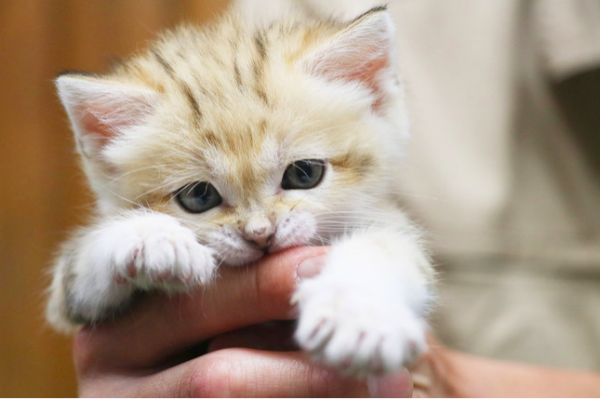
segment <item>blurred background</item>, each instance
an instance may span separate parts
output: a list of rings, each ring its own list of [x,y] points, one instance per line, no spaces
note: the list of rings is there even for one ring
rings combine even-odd
[[[183,20],[202,23],[227,6],[228,1],[96,1],[13,0],[0,2],[0,189],[0,362],[0,397],[76,397],[76,385],[71,359],[70,340],[54,333],[45,325],[43,313],[45,299],[43,292],[49,281],[46,271],[58,245],[72,227],[86,220],[92,199],[79,169],[67,118],[55,94],[53,80],[62,70],[103,71],[112,60],[129,54],[142,46],[159,31]]]
[[[486,357],[570,368],[599,369],[600,235],[600,3],[596,0],[506,0],[497,2],[474,0],[389,0],[389,9],[395,21],[402,74],[406,78],[415,135],[403,178],[407,205],[430,234],[442,280],[440,315],[431,322],[442,342],[456,349]],[[49,282],[48,270],[54,252],[71,228],[86,221],[93,201],[79,168],[67,119],[54,90],[53,79],[63,70],[102,72],[111,62],[140,48],[159,31],[182,21],[204,23],[229,6],[227,0],[112,0],[4,0],[0,6],[0,397],[69,397],[77,394],[69,339],[53,333],[44,323],[45,289]],[[308,0],[303,3],[309,11],[352,18],[377,0]],[[278,0],[237,0],[260,18],[290,1]]]

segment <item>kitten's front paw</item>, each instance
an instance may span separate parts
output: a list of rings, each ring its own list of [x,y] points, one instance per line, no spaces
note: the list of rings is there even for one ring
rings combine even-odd
[[[115,225],[109,231],[104,233],[114,245],[112,252],[113,263],[116,281],[121,283],[129,281],[142,288],[160,287],[166,289],[176,289],[190,285],[207,283],[211,278],[215,268],[214,251],[198,243],[193,232],[179,224],[174,218],[159,214],[151,214],[128,221],[122,226]]]
[[[300,308],[299,324],[296,333],[296,338],[300,346],[311,354],[316,361],[335,367],[345,372],[360,375],[392,371],[413,363],[425,348],[425,337],[426,323],[424,318],[411,309],[401,295],[384,287],[390,282],[372,280],[362,277],[353,277],[330,273],[326,269],[323,274],[301,283],[296,294]],[[336,258],[332,257],[329,263],[336,263]]]

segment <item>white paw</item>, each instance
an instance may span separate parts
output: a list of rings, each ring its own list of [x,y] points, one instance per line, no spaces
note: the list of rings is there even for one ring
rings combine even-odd
[[[380,275],[357,273],[356,269],[349,265],[331,265],[338,263],[361,263],[361,257],[338,257],[331,253],[328,264],[322,274],[301,283],[296,294],[300,310],[299,324],[296,333],[296,340],[303,349],[309,352],[314,360],[355,375],[377,374],[396,370],[415,361],[425,348],[426,321],[410,305],[403,294],[402,285],[394,284],[392,277],[381,271],[377,271]],[[361,266],[362,271],[373,266],[368,262]]]
[[[179,224],[174,218],[160,214],[148,214],[116,223],[103,231],[100,239],[103,243],[101,247],[109,250],[106,254],[110,259],[114,274],[114,280],[118,283],[131,282],[136,286],[143,288],[159,287],[165,289],[175,289],[191,285],[207,283],[213,275],[215,264],[213,251],[207,247],[198,243],[193,232]]]
[[[93,323],[118,314],[128,306],[136,289],[150,289],[155,288],[167,291],[179,291],[193,285],[207,283],[214,274],[216,266],[212,250],[198,243],[192,231],[180,225],[175,218],[163,214],[138,212],[117,220],[107,222],[83,234],[70,244],[58,262],[53,288],[52,313],[63,314],[72,323]],[[58,325],[62,315],[54,319]]]

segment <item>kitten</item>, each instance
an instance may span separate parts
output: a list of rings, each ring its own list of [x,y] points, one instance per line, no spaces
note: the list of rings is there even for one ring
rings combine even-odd
[[[392,370],[412,361],[425,348],[425,315],[431,300],[434,275],[417,229],[411,226],[398,206],[396,182],[408,129],[402,87],[397,70],[393,24],[384,7],[377,7],[349,22],[290,19],[256,29],[232,12],[212,27],[200,29],[186,25],[164,35],[145,52],[129,59],[105,75],[66,73],[56,79],[59,94],[71,121],[83,167],[97,198],[97,219],[66,242],[55,265],[47,318],[60,331],[101,321],[127,307],[135,291],[156,289],[171,292],[209,284],[221,262],[230,267],[251,263],[266,254],[294,246],[332,244],[323,273],[299,284],[295,297],[300,311],[296,337],[300,346],[328,364],[353,371],[372,372]]]

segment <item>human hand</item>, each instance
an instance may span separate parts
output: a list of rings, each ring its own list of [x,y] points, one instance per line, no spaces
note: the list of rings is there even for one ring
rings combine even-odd
[[[294,248],[267,257],[249,268],[223,268],[215,284],[188,294],[177,295],[170,298],[159,294],[149,295],[133,308],[131,314],[94,328],[85,328],[76,337],[74,343],[74,358],[81,396],[158,397],[242,397],[332,397],[369,396],[369,388],[364,380],[341,376],[335,371],[312,363],[289,341],[291,324],[284,322],[264,324],[269,321],[291,321],[295,316],[290,300],[296,286],[296,268],[302,260],[325,253],[327,248]],[[393,387],[395,396],[409,396],[412,389],[410,378],[405,370],[385,379]],[[371,389],[376,391],[382,388],[378,379],[371,379]],[[208,346],[198,346],[213,338]]]
[[[440,344],[434,336],[428,338],[428,350],[421,357],[418,363],[411,368],[414,389],[412,397],[451,397],[456,398],[481,397],[527,398],[532,397],[598,397],[600,393],[600,376],[598,372],[561,369],[515,362],[478,357],[449,349]]]

